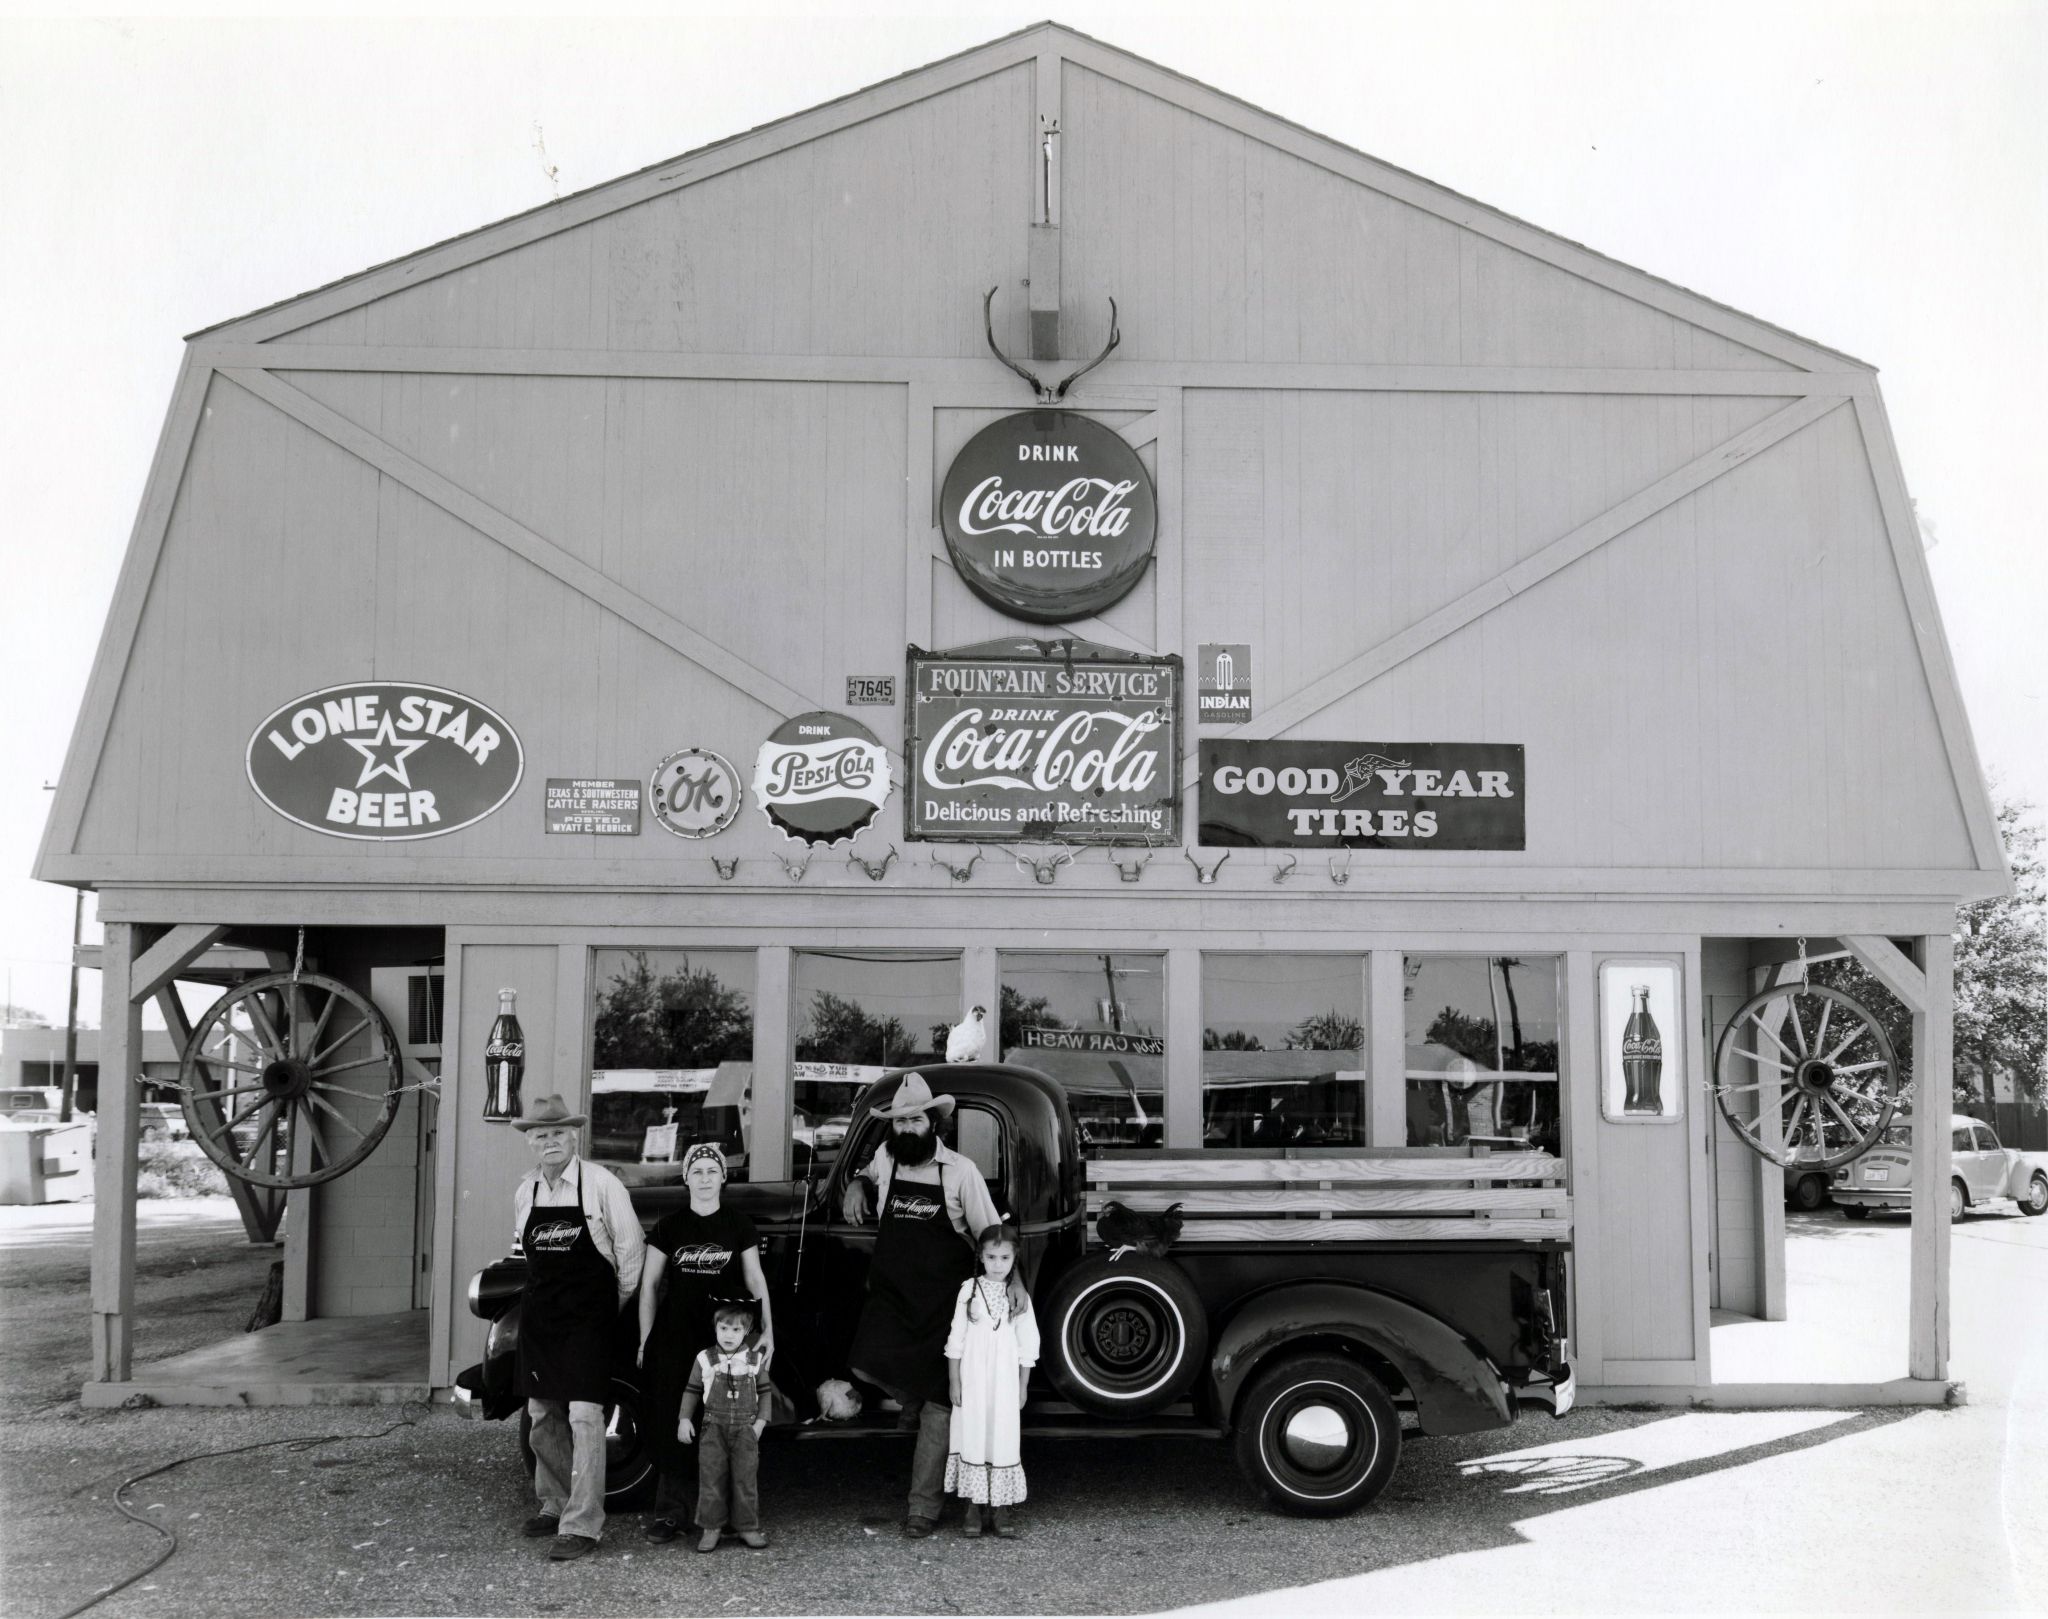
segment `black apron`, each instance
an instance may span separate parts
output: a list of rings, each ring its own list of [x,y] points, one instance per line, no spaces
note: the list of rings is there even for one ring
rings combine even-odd
[[[619,1311],[616,1272],[598,1251],[582,1206],[580,1176],[578,1207],[532,1207],[522,1237],[529,1270],[523,1295],[517,1363],[518,1387],[521,1398],[606,1403]]]
[[[942,1183],[906,1183],[900,1172],[894,1176],[880,1217],[865,1304],[849,1359],[852,1368],[891,1391],[944,1405],[950,1398],[944,1350],[960,1285],[971,1272],[974,1257],[950,1224]]]

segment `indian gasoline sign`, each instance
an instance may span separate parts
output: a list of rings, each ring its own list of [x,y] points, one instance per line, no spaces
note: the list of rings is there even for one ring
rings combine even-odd
[[[295,699],[257,724],[246,749],[246,769],[253,789],[270,808],[291,821],[326,835],[372,841],[416,840],[457,831],[488,816],[511,796],[523,775],[523,752],[518,738],[504,717],[475,699],[444,688],[400,682],[361,682],[339,685]]]

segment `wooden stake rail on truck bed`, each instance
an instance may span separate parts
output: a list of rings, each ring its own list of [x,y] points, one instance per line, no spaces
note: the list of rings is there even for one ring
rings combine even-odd
[[[1084,1166],[1091,1240],[1112,1247],[1095,1228],[1104,1207],[1112,1201],[1137,1214],[1159,1214],[1178,1204],[1182,1222],[1176,1243],[1484,1240],[1571,1241],[1571,1200],[1564,1186],[1564,1159],[1542,1152],[1499,1152],[1401,1149],[1339,1157],[1269,1159],[1201,1154],[1089,1159]]]

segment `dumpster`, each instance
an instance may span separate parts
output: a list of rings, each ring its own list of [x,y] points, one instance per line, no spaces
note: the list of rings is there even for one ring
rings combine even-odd
[[[61,1124],[0,1119],[0,1204],[37,1204],[84,1199],[91,1190],[91,1126],[84,1120]]]

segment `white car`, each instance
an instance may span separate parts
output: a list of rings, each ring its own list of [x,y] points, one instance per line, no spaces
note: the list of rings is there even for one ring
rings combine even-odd
[[[1949,1204],[1950,1219],[1959,1220],[1970,1210],[2022,1213],[2031,1217],[2048,1213],[2048,1154],[2002,1147],[1990,1125],[1965,1115],[1951,1117],[1952,1159]],[[1878,1145],[1856,1161],[1835,1171],[1829,1193],[1848,1219],[1861,1221],[1874,1210],[1906,1211],[1910,1208],[1912,1152],[1910,1123],[1888,1126]]]

